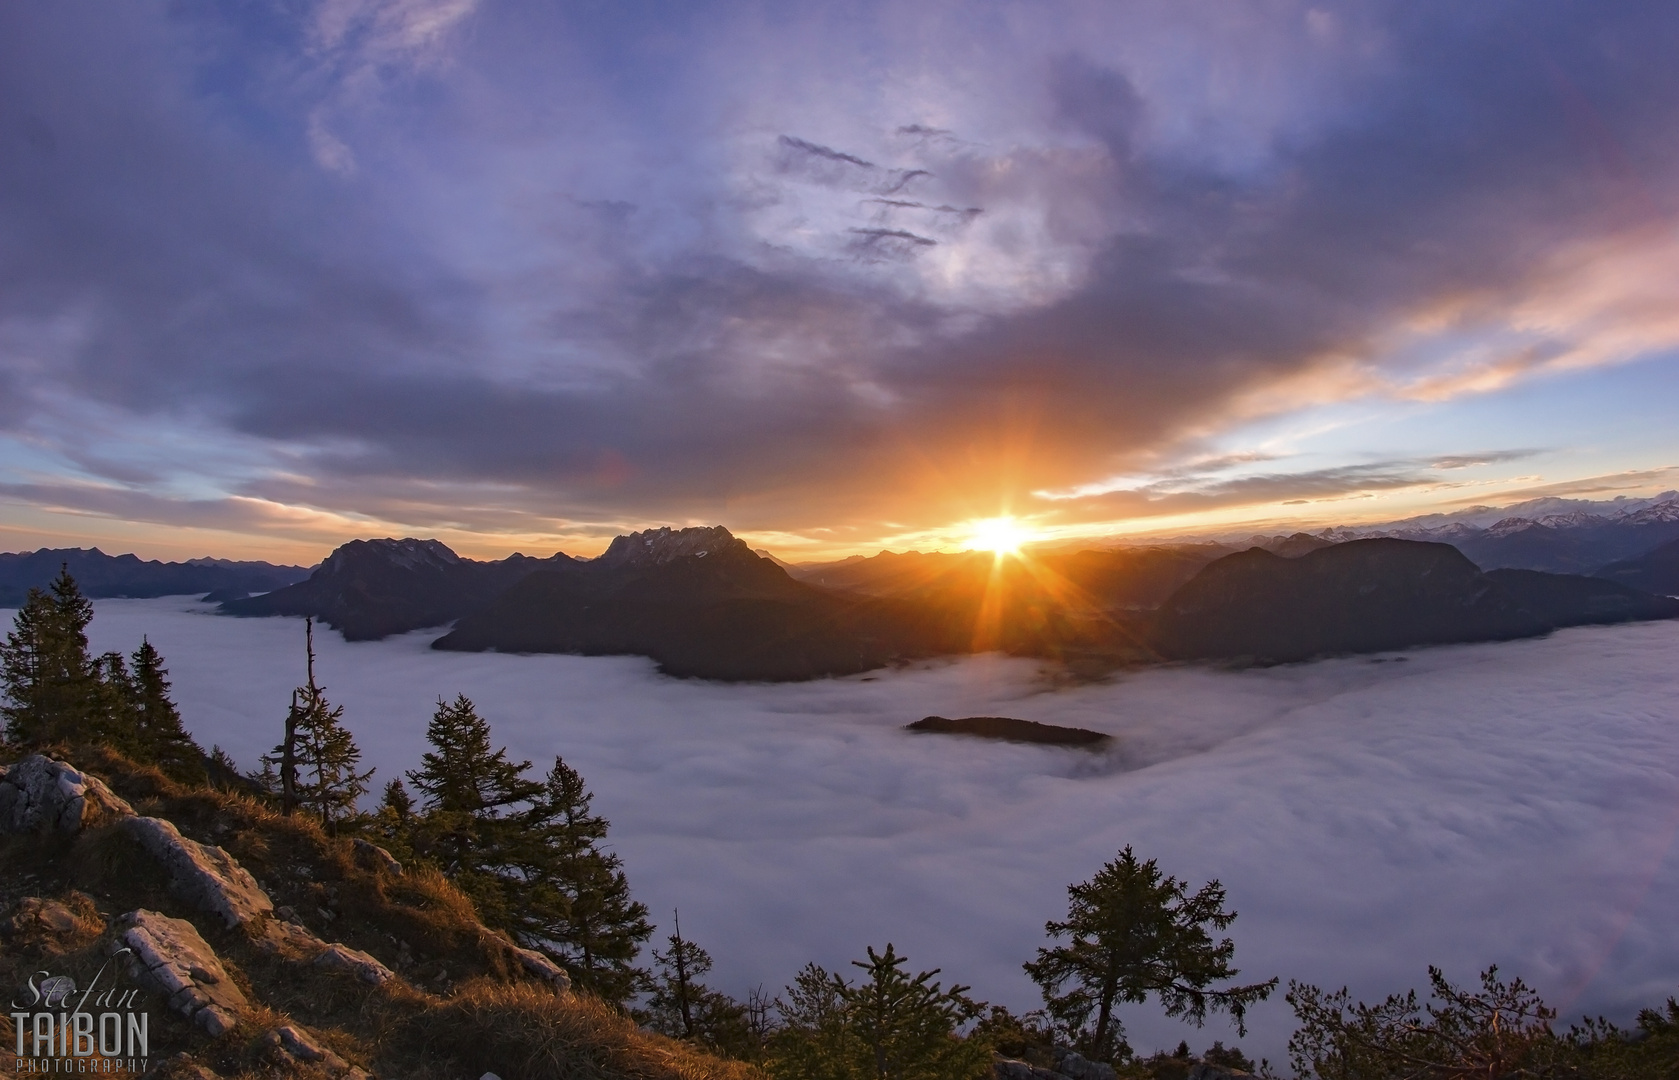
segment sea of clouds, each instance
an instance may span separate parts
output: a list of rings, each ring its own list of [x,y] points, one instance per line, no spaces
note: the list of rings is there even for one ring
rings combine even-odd
[[[1020,967],[1044,941],[1043,922],[1065,914],[1065,886],[1088,877],[1126,843],[1194,885],[1218,877],[1240,917],[1231,930],[1243,976],[1295,978],[1372,997],[1423,984],[1430,962],[1465,982],[1490,963],[1535,985],[1570,1018],[1588,1012],[1621,1020],[1679,990],[1679,859],[1679,622],[1568,630],[1540,640],[1426,650],[1239,672],[1185,666],[1136,672],[1100,685],[1059,685],[1028,662],[985,656],[870,676],[792,685],[725,685],[660,677],[646,660],[431,652],[432,631],[352,645],[328,630],[317,635],[318,676],[383,781],[417,765],[435,700],[466,692],[513,753],[545,769],[557,753],[585,774],[637,895],[668,934],[672,908],[717,961],[712,983],[733,993],[782,987],[807,960],[835,969],[890,940],[912,959],[1019,1011],[1038,1002]],[[277,738],[291,688],[303,681],[303,623],[292,619],[232,620],[186,598],[97,601],[93,648],[131,650],[145,634],[165,654],[187,724],[204,745],[219,744],[249,768]],[[904,733],[901,725],[927,715],[1002,715],[1111,732],[1118,748],[1107,754]],[[1153,1003],[1122,1011],[1132,1042],[1141,1050],[1236,1037],[1221,1017],[1199,1032],[1163,1018]],[[1244,1048],[1279,1062],[1293,1020],[1279,996],[1253,1012]]]

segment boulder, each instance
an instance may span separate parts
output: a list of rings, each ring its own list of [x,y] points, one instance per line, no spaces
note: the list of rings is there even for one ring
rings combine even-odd
[[[551,984],[559,992],[569,992],[571,988],[571,980],[569,974],[561,967],[540,952],[511,945],[511,951],[524,969]]]
[[[326,946],[322,952],[314,958],[313,964],[320,968],[348,971],[362,981],[377,986],[395,978],[394,974],[378,960],[367,953],[336,943]]]
[[[132,807],[116,795],[101,781],[67,764],[35,753],[0,771],[0,833],[20,833],[46,829],[68,834],[134,814]]]
[[[158,818],[130,817],[121,825],[142,847],[162,864],[169,876],[171,889],[180,899],[198,909],[222,918],[229,928],[243,925],[272,912],[274,904],[251,875],[220,847],[203,845],[182,836],[172,823]]]
[[[356,838],[353,842],[353,857],[356,864],[364,869],[387,873],[393,876],[402,876],[404,867],[389,851],[364,839]]]
[[[1251,1073],[1204,1061],[1198,1061],[1191,1066],[1187,1075],[1187,1080],[1245,1080],[1252,1077]]]
[[[214,1037],[231,1030],[248,1006],[246,998],[225,970],[216,954],[191,923],[142,909],[127,913],[118,920],[119,931],[110,948],[112,956],[128,951],[131,956],[130,974],[137,982],[164,995],[168,1007],[197,1024]]]
[[[284,1057],[297,1061],[319,1064],[333,1073],[342,1073],[351,1068],[342,1057],[330,1049],[323,1046],[305,1031],[294,1025],[285,1025],[268,1031],[262,1038],[263,1043]]]
[[[255,943],[260,950],[287,960],[296,961],[312,960],[327,947],[325,942],[299,923],[281,918],[272,918],[263,922]]]
[[[42,937],[61,938],[72,934],[80,928],[82,922],[69,907],[58,901],[33,897],[26,897],[20,900],[9,918],[0,925],[0,932],[10,936]]]
[[[1074,1080],[1116,1080],[1116,1073],[1112,1066],[1105,1063],[1091,1061],[1074,1051],[1064,1048],[1057,1048],[1054,1053],[1054,1067],[1055,1071]]]
[[[996,1080],[1066,1080],[1063,1074],[1031,1064],[1022,1060],[999,1057],[993,1061],[993,1074]]]

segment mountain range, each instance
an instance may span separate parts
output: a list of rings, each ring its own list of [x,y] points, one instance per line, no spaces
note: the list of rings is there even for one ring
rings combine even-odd
[[[130,553],[111,557],[97,548],[42,549],[24,553],[0,553],[0,608],[21,606],[30,588],[46,588],[63,567],[68,569],[85,595],[96,598],[119,597],[149,598],[170,595],[207,594],[220,599],[277,589],[308,577],[310,568],[204,558],[176,563],[142,560]]]
[[[1669,491],[1648,500],[1617,500],[1607,503],[1552,499],[1537,500],[1496,511],[1481,506],[1447,521],[1437,515],[1383,525],[1328,529],[1311,536],[1329,542],[1382,537],[1452,544],[1483,570],[1525,569],[1590,575],[1612,563],[1633,559],[1679,537],[1679,492]],[[1278,538],[1260,536],[1235,544],[1239,547],[1264,546]],[[1496,519],[1482,525],[1487,517],[1497,514]]]
[[[262,595],[225,601],[219,611],[237,616],[312,616],[339,630],[347,640],[370,640],[423,628],[440,626],[475,612],[518,581],[540,569],[575,561],[561,553],[542,560],[517,553],[503,560],[486,562],[463,558],[438,540],[377,539],[352,541],[336,549],[306,579]]]
[[[1050,659],[1084,674],[1172,659],[1235,659],[1262,662],[1536,635],[1564,626],[1675,617],[1679,606],[1679,497],[1671,494],[1595,515],[1575,508],[1537,518],[1507,516],[1486,526],[1462,520],[1373,537],[1351,529],[1249,538],[1247,542],[1165,544],[1001,557],[988,552],[881,554],[797,567],[754,551],[724,528],[657,529],[620,536],[598,558],[512,556],[490,563],[464,558],[435,539],[356,540],[341,546],[315,569],[205,560],[169,565],[75,550],[0,557],[0,586],[14,579],[44,584],[63,561],[93,597],[209,591],[225,615],[313,615],[355,641],[444,626],[435,649],[648,656],[668,674],[736,680],[786,680],[855,673],[915,659],[991,650]]]

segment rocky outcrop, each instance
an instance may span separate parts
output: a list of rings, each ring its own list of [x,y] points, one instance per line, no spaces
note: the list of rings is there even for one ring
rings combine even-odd
[[[335,1052],[322,1044],[305,1030],[295,1025],[284,1025],[266,1032],[261,1041],[273,1055],[286,1061],[316,1065],[335,1075],[342,1075],[348,1080],[363,1080],[369,1075],[363,1070],[351,1065]]]
[[[158,818],[136,817],[124,821],[121,827],[163,866],[169,876],[171,891],[182,900],[197,909],[220,917],[229,928],[244,925],[273,912],[273,903],[250,874],[220,847],[204,845],[182,836],[172,823]]]
[[[1024,1060],[996,1057],[993,1063],[993,1074],[996,1080],[1116,1080],[1116,1073],[1113,1067],[1105,1063],[1091,1061],[1070,1048],[1057,1047],[1052,1051],[1051,1066],[1037,1065]]]
[[[356,864],[366,870],[386,873],[392,876],[400,876],[404,873],[402,864],[386,849],[361,838],[354,838],[353,843],[353,857]]]
[[[563,992],[569,992],[571,988],[571,979],[566,971],[540,952],[510,945],[510,950],[523,968],[528,972],[547,982],[557,990]]]
[[[1073,1080],[1116,1080],[1116,1073],[1112,1066],[1105,1063],[1091,1061],[1071,1049],[1058,1047],[1054,1052],[1054,1068],[1056,1072]]]
[[[347,971],[362,981],[376,986],[381,985],[395,978],[395,974],[370,954],[339,944],[329,944],[313,960],[314,966],[326,969]]]
[[[68,935],[77,930],[79,924],[76,915],[65,905],[57,901],[35,897],[25,897],[19,901],[16,909],[5,923],[0,925],[0,931],[9,936],[24,934],[41,934],[55,937]]]
[[[128,951],[132,958],[130,973],[135,980],[165,996],[168,1007],[197,1024],[212,1036],[219,1036],[232,1029],[248,1006],[247,999],[225,970],[214,951],[191,923],[143,909],[128,913],[118,920],[119,931],[110,948],[113,956]]]
[[[1053,1050],[1052,1067],[1039,1066],[1023,1060],[999,1057],[993,1061],[993,1074],[996,1080],[1116,1080],[1116,1073],[1112,1066],[1105,1063],[1091,1061],[1069,1048],[1058,1047]]]
[[[1253,1077],[1252,1073],[1205,1061],[1198,1061],[1190,1067],[1187,1076],[1187,1080],[1243,1080]]]
[[[134,810],[98,779],[85,774],[66,763],[35,753],[8,767],[0,767],[0,832],[18,833],[48,830],[70,834],[120,818],[133,816]]]

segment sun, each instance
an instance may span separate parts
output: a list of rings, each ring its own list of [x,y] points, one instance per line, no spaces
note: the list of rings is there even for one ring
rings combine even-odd
[[[1029,539],[1028,532],[1014,517],[1006,515],[992,518],[975,520],[969,524],[968,545],[970,549],[991,551],[998,555],[1018,555],[1021,545]]]

